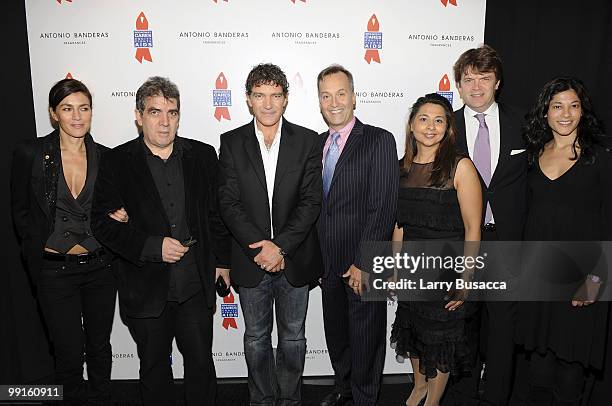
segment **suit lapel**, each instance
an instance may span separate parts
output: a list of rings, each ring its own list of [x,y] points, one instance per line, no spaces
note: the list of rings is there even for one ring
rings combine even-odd
[[[197,211],[193,204],[197,199],[195,198],[197,193],[195,181],[196,183],[197,180],[194,175],[198,174],[197,169],[197,161],[191,148],[191,147],[185,140],[182,144],[183,149],[182,160],[182,167],[184,186],[184,191],[185,195],[184,200],[186,217],[190,230],[193,228],[190,222],[191,219],[196,218],[195,214]],[[204,174],[199,174],[200,176],[204,176]]]
[[[456,137],[456,142],[458,151],[468,156],[469,156],[469,151],[467,145],[466,129],[464,111],[464,107],[460,108],[455,114],[455,119],[457,132]]]
[[[505,113],[501,105],[498,103],[499,124],[500,142],[500,146],[497,166],[491,178],[490,186],[495,184],[495,183],[501,175],[500,174],[503,170],[506,161],[510,155],[511,141],[509,135],[513,130],[514,123],[510,119]]]
[[[348,138],[336,165],[334,170],[334,174],[330,186],[330,194],[333,189],[334,185],[339,173],[345,165],[347,161],[357,148],[361,141],[363,133],[363,125],[360,121],[356,119],[355,124]]]
[[[141,185],[142,189],[148,194],[151,202],[163,217],[169,226],[169,221],[161,200],[160,196],[146,161],[144,147],[139,144],[142,142],[140,137],[134,141],[129,150],[131,168],[136,177],[137,181],[135,184]]]
[[[281,137],[279,149],[279,152],[276,169],[274,187],[274,191],[276,191],[290,163],[295,161],[294,134],[290,123],[283,119],[281,131]]]
[[[246,130],[244,134],[244,144],[245,150],[253,168],[263,188],[267,191],[267,187],[265,175],[265,171],[263,165],[263,161],[258,141],[257,140],[253,120],[251,126],[247,126]]]

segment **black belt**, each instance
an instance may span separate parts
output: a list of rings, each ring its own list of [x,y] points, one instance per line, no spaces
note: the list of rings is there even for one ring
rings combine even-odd
[[[487,231],[492,232],[496,230],[496,224],[494,223],[488,223],[484,225],[483,224],[482,229],[483,231]]]
[[[68,254],[56,253],[45,251],[43,253],[43,258],[46,260],[58,262],[67,262],[81,264],[88,264],[91,260],[103,257],[106,255],[106,251],[102,248],[101,248],[93,252],[84,253],[80,254]]]

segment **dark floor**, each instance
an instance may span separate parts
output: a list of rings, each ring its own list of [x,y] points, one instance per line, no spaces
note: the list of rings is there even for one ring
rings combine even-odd
[[[379,403],[380,406],[399,406],[406,400],[411,388],[410,377],[407,373],[400,375],[389,375],[384,377]],[[217,390],[217,406],[235,406],[248,405],[248,391],[245,379],[219,379]],[[302,388],[302,398],[304,406],[318,405],[320,400],[333,389],[333,380],[327,377],[319,378],[305,378]],[[112,381],[113,406],[139,406],[138,381],[133,381]],[[177,406],[185,404],[182,400],[182,381],[178,380],[175,386]]]

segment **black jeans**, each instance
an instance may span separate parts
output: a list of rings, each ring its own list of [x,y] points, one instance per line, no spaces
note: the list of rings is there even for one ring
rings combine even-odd
[[[176,338],[177,346],[183,357],[184,367],[184,386],[186,406],[214,405],[216,392],[216,376],[212,353],[212,321],[213,309],[208,308],[201,289],[197,294],[184,302],[168,301],[160,316],[144,318],[127,317],[127,323],[131,334],[136,343],[140,364],[140,389],[144,406],[157,405],[175,405],[176,401],[173,389],[173,378],[170,360],[173,338]]]
[[[44,260],[37,286],[38,297],[53,347],[55,363],[55,383],[64,386],[64,403],[79,405],[89,402],[93,404],[110,404],[110,380],[112,357],[110,338],[115,308],[116,290],[116,283],[112,273],[112,264],[109,257],[101,257],[84,264]],[[86,362],[89,387],[85,384],[83,376],[83,362]]]

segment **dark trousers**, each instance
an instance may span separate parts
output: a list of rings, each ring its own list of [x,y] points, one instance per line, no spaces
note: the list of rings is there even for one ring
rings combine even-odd
[[[462,405],[477,405],[482,400],[484,404],[494,406],[506,406],[510,398],[513,378],[515,345],[513,339],[517,306],[516,302],[504,301],[484,301],[477,304],[477,309],[475,313],[466,318],[466,332],[470,349],[475,358],[475,363],[470,376],[460,378],[449,383],[441,404],[445,406]],[[499,251],[489,253],[487,266],[495,272],[499,272],[501,280],[506,280],[511,276],[502,269],[497,269],[506,266],[508,252]],[[499,241],[495,231],[482,231],[482,241]],[[484,361],[485,368],[485,378],[482,399],[479,398],[478,389]],[[500,255],[500,260],[496,261],[496,255]]]
[[[116,294],[116,283],[111,271],[112,265],[108,258],[102,257],[85,264],[44,260],[37,286],[37,294],[53,347],[55,363],[55,383],[64,386],[64,404],[82,405],[86,403],[91,404],[110,404],[110,379],[112,359],[110,336],[114,314]],[[88,388],[83,378],[83,362],[87,363]]]
[[[336,391],[353,398],[353,404],[357,406],[375,405],[379,394],[385,354],[387,306],[386,301],[364,301],[349,288],[340,277],[331,275],[321,281],[324,326],[326,341],[332,366],[334,371]]]
[[[213,310],[207,307],[202,289],[196,294],[184,302],[168,301],[160,316],[147,318],[127,318],[128,328],[137,345],[140,367],[139,373],[141,394],[144,405],[172,405],[176,403],[173,387],[173,378],[170,360],[173,339],[176,338],[177,346],[183,357],[184,363],[184,390],[187,405],[214,405],[216,393],[216,376],[212,353],[212,322]]]

